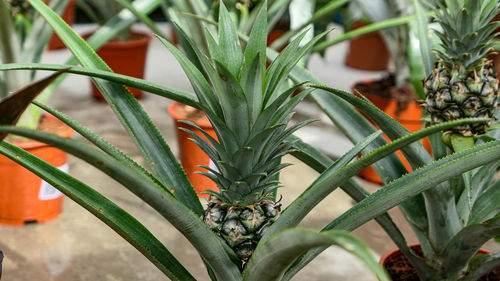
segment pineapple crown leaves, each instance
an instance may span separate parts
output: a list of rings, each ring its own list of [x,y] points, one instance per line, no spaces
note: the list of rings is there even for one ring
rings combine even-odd
[[[286,141],[287,137],[312,121],[301,122],[292,126],[287,126],[293,116],[292,109],[313,90],[303,88],[303,82],[286,88],[288,75],[295,65],[327,31],[319,35],[302,47],[298,47],[307,31],[301,32],[266,69],[267,27],[267,5],[261,5],[245,47],[240,42],[236,27],[222,1],[219,10],[218,33],[212,32],[207,28],[204,34],[207,42],[208,54],[203,53],[179,27],[175,26],[184,54],[165,40],[160,38],[176,58],[186,73],[199,100],[199,108],[203,110],[216,132],[218,141],[204,133],[202,129],[192,123],[193,128],[203,133],[207,140],[190,131],[186,130],[193,140],[211,159],[217,169],[206,167],[208,171],[202,173],[216,182],[221,192],[210,192],[224,202],[240,202],[247,203],[259,198],[263,198],[279,186],[275,176],[287,164],[281,164],[281,157],[290,152],[293,143]]]
[[[493,48],[495,34],[493,33],[496,28],[500,27],[500,22],[491,22],[495,16],[500,12],[500,4],[498,0],[488,0],[484,1],[472,0],[438,0],[433,3],[437,9],[435,17],[442,27],[442,31],[435,32],[441,41],[441,45],[444,51],[434,50],[444,64],[450,67],[453,65],[461,65],[468,70],[477,67]]]

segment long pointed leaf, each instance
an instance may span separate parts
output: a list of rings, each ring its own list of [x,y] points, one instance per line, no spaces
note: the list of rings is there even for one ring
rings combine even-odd
[[[469,264],[469,274],[460,281],[475,281],[482,277],[493,269],[500,266],[500,254],[498,251],[497,253],[491,254],[483,255],[472,261],[473,265]]]
[[[430,277],[433,273],[433,269],[427,264],[408,247],[408,243],[403,235],[391,218],[387,213],[375,218],[375,219],[397,246],[416,268],[419,275],[425,278],[426,276]],[[294,149],[292,155],[304,163],[318,172],[323,173],[334,162],[329,157],[314,147],[301,141],[298,137],[292,136],[291,137],[294,141]],[[342,184],[340,188],[353,199],[357,202],[361,201],[371,194],[367,191],[355,181],[351,179]],[[282,281],[290,280],[302,268],[300,262],[297,261],[294,265],[289,268]],[[426,243],[419,238],[422,242],[420,243]]]
[[[378,264],[369,248],[360,240],[353,235],[344,231],[334,230],[319,232],[315,230],[301,229],[292,229],[281,232],[259,245],[246,266],[243,275],[243,281],[264,281],[279,280],[285,271],[295,259],[307,250],[327,246],[336,245],[356,256],[367,265],[370,270],[375,273],[379,280],[390,280],[387,274]],[[343,266],[341,264],[332,266]]]
[[[148,92],[164,97],[198,108],[197,97],[193,93],[173,88],[154,82],[142,79],[107,71],[85,68],[77,66],[52,64],[34,63],[17,63],[13,64],[0,64],[0,71],[9,70],[45,70],[56,71],[66,69],[67,73],[82,75],[103,79],[139,89]]]
[[[415,195],[425,190],[433,187],[438,183],[449,179],[461,174],[461,173],[500,159],[500,141],[483,144],[467,151],[461,153],[457,153],[441,159],[432,164],[419,169],[394,181],[372,194],[340,216],[322,230],[341,229],[351,231],[365,223]],[[302,268],[322,252],[326,248],[319,248],[308,252],[300,258],[296,265],[297,268]]]
[[[114,83],[97,79],[93,81],[99,89],[138,147],[146,159],[149,166],[157,177],[164,185],[171,186],[175,191],[175,196],[184,204],[197,213],[201,214],[203,209],[193,188],[175,157],[161,135],[148,116],[133,96],[129,94],[125,87]],[[106,71],[112,71],[96,54],[89,45],[70,28],[52,11],[40,0],[29,0],[31,4],[49,23],[52,26],[63,42],[68,43],[68,47],[83,66]]]
[[[140,165],[122,152],[117,148],[76,121],[57,111],[45,105],[35,102],[33,103],[47,112],[53,115],[60,120],[73,129],[82,136],[91,142],[105,152],[118,160],[123,162],[127,164],[139,173],[148,178],[156,184],[157,184],[165,190],[170,193],[170,191],[160,182],[155,178],[146,170]]]
[[[90,187],[29,153],[6,142],[0,143],[0,153],[1,153],[43,178],[49,183],[57,188],[67,196],[86,209],[110,227],[137,249],[170,278],[181,281],[186,280],[195,280],[165,247],[161,242],[157,239],[140,223],[126,212]]]
[[[374,162],[388,155],[401,148],[437,131],[446,130],[445,127],[455,127],[457,123],[448,122],[444,123],[424,129],[397,140],[365,155],[361,158],[346,166],[331,173],[327,171],[323,173],[328,173],[328,177],[321,178],[321,181],[316,181],[290,205],[286,208],[278,219],[269,229],[264,236],[267,237],[280,231],[287,228],[296,226],[307,214],[315,206],[337,187],[360,171]],[[472,119],[466,120],[465,119],[458,122],[474,122]]]
[[[223,65],[227,66],[230,73],[235,77],[239,77],[240,72],[243,59],[243,55],[239,41],[237,31],[235,25],[232,20],[224,4],[224,2],[220,2],[219,17],[219,46],[221,50],[224,54],[225,61],[222,61]]]
[[[59,76],[67,70],[63,69],[45,78],[38,81],[32,83],[23,88],[18,90],[10,95],[6,98],[0,101],[0,125],[12,125],[16,123],[19,119],[22,114],[33,100],[51,83]],[[2,133],[0,136],[0,141],[4,139],[6,135]]]
[[[130,26],[136,21],[136,17],[131,13],[125,10],[124,10],[106,22],[104,25],[99,27],[87,40],[87,42],[91,48],[95,50],[102,46],[106,42],[115,37],[119,33]],[[135,0],[132,4],[137,10],[147,14],[155,10],[164,0]],[[66,75],[65,73],[57,79],[39,96],[38,101],[46,103],[46,102],[53,92],[61,83]],[[65,64],[70,65],[77,65],[78,61],[75,57],[71,57]]]
[[[470,215],[469,224],[476,224],[486,220],[500,213],[500,180],[499,180],[488,188],[488,190],[479,196],[475,201]]]
[[[500,141],[496,141],[477,146],[460,153],[456,153],[417,170],[394,181],[379,190],[338,218],[325,229],[331,229],[333,228],[351,230],[357,227],[368,220],[380,214],[383,210],[387,210],[406,199],[427,189],[434,186],[438,183],[444,181],[469,170],[496,160],[500,159]],[[379,200],[384,196],[385,200]],[[361,218],[364,214],[367,217]]]
[[[137,173],[119,161],[93,148],[70,139],[61,138],[51,134],[20,128],[0,128],[4,131],[8,131],[35,139],[50,144],[82,159],[118,181],[135,194],[150,205],[164,217],[185,236],[200,253],[205,258],[210,261],[213,270],[224,280],[238,280],[239,272],[236,266],[229,257],[225,249],[225,243],[216,236],[200,219],[196,214],[189,210],[169,193],[144,176]],[[42,177],[50,183],[57,179]]]
[[[500,235],[500,217],[499,215],[487,221],[477,224],[468,226],[464,228],[458,233],[452,239],[445,248],[442,254],[443,269],[451,274],[456,273],[463,269],[474,256],[480,248],[482,246],[488,241],[496,236]]]

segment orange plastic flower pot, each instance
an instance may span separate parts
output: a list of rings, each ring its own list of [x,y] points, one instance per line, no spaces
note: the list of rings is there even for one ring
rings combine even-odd
[[[362,94],[376,106],[390,116],[398,121],[402,125],[411,132],[415,132],[423,128],[423,124],[421,120],[423,117],[422,109],[416,101],[408,103],[405,109],[398,111],[398,103],[395,99],[383,97],[368,93],[363,92]],[[359,175],[365,179],[372,182],[382,184],[382,180],[376,172],[375,169],[370,166],[360,172]],[[397,151],[396,153],[408,171],[412,171],[410,165],[401,152]],[[423,144],[429,152],[431,150],[429,141],[426,137],[423,142]],[[364,84],[375,83],[372,80],[365,80],[361,82]],[[389,141],[391,140],[383,133],[384,138]],[[375,124],[374,125],[378,130],[379,128]],[[354,86],[353,91],[354,93]]]
[[[27,222],[45,222],[54,219],[62,212],[63,194],[31,172],[4,156],[0,154],[0,223],[4,224],[21,226]],[[67,153],[42,143],[30,140],[21,140],[19,141],[11,141],[16,145],[53,165],[63,170],[67,169]],[[74,131],[52,116],[46,116],[42,123],[46,131],[56,133],[62,137],[70,137]]]
[[[147,54],[147,51],[151,37],[149,35],[140,33],[132,32],[132,39],[125,41],[113,41],[105,43],[97,52],[97,53],[108,65],[114,72],[138,78],[144,78],[144,73]],[[101,93],[92,82],[92,95],[99,100],[104,102],[105,100]],[[138,98],[138,99],[142,97],[142,91],[135,88],[127,87],[134,97]]]
[[[212,168],[214,167],[209,158],[194,142],[190,140],[191,136],[178,128],[184,128],[192,131],[203,138],[206,139],[201,132],[189,125],[178,121],[185,120],[193,122],[200,127],[211,136],[217,139],[215,132],[211,125],[207,120],[195,119],[190,118],[185,115],[181,107],[185,105],[175,102],[168,107],[169,113],[175,121],[175,126],[177,129],[177,137],[179,149],[179,158],[188,178],[192,184],[199,197],[208,197],[208,194],[201,193],[207,190],[217,190],[216,184],[210,179],[203,175],[196,173],[203,171],[208,171],[204,168],[199,167],[199,165],[204,165]]]
[[[379,32],[373,32],[350,40],[349,48],[345,60],[346,65],[358,69],[375,71],[386,70],[388,66],[390,55],[383,39]],[[355,22],[350,29],[355,30],[368,24],[361,22]]]
[[[67,24],[71,26],[74,23],[76,6],[76,0],[70,0],[65,8],[65,9],[61,15],[61,17]],[[61,49],[66,47],[62,40],[59,37],[56,33],[53,33],[49,41],[48,45],[48,49],[51,50]]]
[[[402,253],[399,248],[395,248],[385,253],[380,259],[379,264],[387,270],[392,280],[395,281],[420,280],[419,279],[416,272],[414,268],[408,260]],[[477,281],[490,280],[499,280],[496,278],[500,277],[497,273],[500,269],[500,268],[496,268]],[[421,247],[419,243],[413,243],[408,245],[416,254],[422,256],[422,252]],[[493,253],[487,249],[481,248],[476,254],[488,254]],[[497,277],[493,279],[489,277]]]

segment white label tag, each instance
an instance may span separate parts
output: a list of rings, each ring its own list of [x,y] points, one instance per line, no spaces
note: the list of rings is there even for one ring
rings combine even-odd
[[[56,199],[63,196],[63,194],[58,190],[48,183],[46,181],[42,180],[42,181],[39,193],[39,200],[45,201],[46,200],[51,200]],[[69,166],[67,163],[57,168],[59,168],[61,171],[68,172],[69,170]]]
[[[211,158],[209,161],[209,163],[208,167],[212,169],[217,172],[219,172],[218,168],[217,167],[213,161],[212,160]]]

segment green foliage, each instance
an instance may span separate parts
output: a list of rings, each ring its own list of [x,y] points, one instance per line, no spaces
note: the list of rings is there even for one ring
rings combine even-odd
[[[90,141],[91,145],[28,129],[0,125],[0,132],[17,134],[48,143],[82,159],[115,179],[153,208],[183,234],[202,257],[212,280],[288,280],[326,247],[335,244],[347,249],[364,261],[380,280],[388,279],[369,251],[359,240],[343,230],[352,230],[372,219],[376,219],[414,263],[424,281],[434,277],[457,281],[466,270],[470,276],[478,276],[499,262],[498,254],[485,255],[477,259],[471,259],[483,242],[499,235],[498,182],[493,182],[493,175],[500,162],[500,143],[491,136],[488,142],[478,139],[473,147],[468,140],[456,139],[452,141],[457,151],[436,160],[417,142],[420,138],[457,126],[473,123],[484,119],[465,119],[442,123],[411,134],[398,123],[365,100],[341,91],[323,86],[304,87],[306,81],[320,82],[308,72],[296,64],[321,37],[299,47],[305,33],[300,33],[279,55],[265,46],[266,4],[256,15],[250,37],[240,33],[232,21],[230,12],[220,5],[218,31],[209,23],[199,23],[203,30],[203,36],[196,39],[180,25],[176,27],[184,53],[164,39],[160,39],[177,59],[192,83],[194,94],[165,86],[112,73],[88,45],[39,0],[29,0],[33,7],[52,25],[81,65],[67,71],[97,78],[95,82],[145,158],[149,167],[143,167],[95,134],[73,120],[42,104],[37,104],[69,125]],[[244,267],[235,252],[200,219],[202,207],[191,186],[168,146],[137,101],[129,96],[124,85],[129,85],[189,104],[204,110],[216,130],[218,138],[205,141],[193,134],[194,141],[214,160],[218,169],[210,174],[221,188],[220,196],[231,202],[252,202],[274,190],[278,184],[271,176],[286,166],[276,160],[290,152],[321,173],[309,187],[276,218]],[[132,217],[84,183],[3,141],[0,152],[43,178],[109,225],[141,252],[172,280],[193,280],[192,276],[151,233]],[[293,136],[293,132],[305,124],[287,127],[294,107],[308,94],[355,144],[353,149],[335,162]],[[339,186],[360,203],[336,218],[321,231],[297,229],[296,225],[322,200]],[[425,260],[418,259],[408,248],[404,237],[385,212],[397,205],[401,206],[421,242]],[[351,180],[358,171],[372,164],[380,171],[386,185],[372,195]],[[28,64],[1,65],[0,70],[31,69],[61,70],[67,66]],[[460,228],[456,232],[448,222],[436,229],[435,214],[447,218],[457,217]],[[415,171],[403,176],[407,172],[393,152],[399,149],[403,151]],[[393,141],[387,144],[366,118],[353,109],[348,102],[361,110]],[[453,207],[440,213],[438,207],[444,204]],[[0,117],[11,115],[10,110],[1,110]],[[265,67],[265,57],[273,60],[269,68]],[[352,161],[362,149],[365,157]],[[289,87],[288,78],[294,80],[296,85]],[[450,244],[436,243],[435,237]],[[303,90],[298,95],[292,96],[296,89]],[[190,0],[183,4],[192,4],[200,1]],[[448,191],[452,182],[459,184]],[[24,105],[30,100],[23,97]]]

